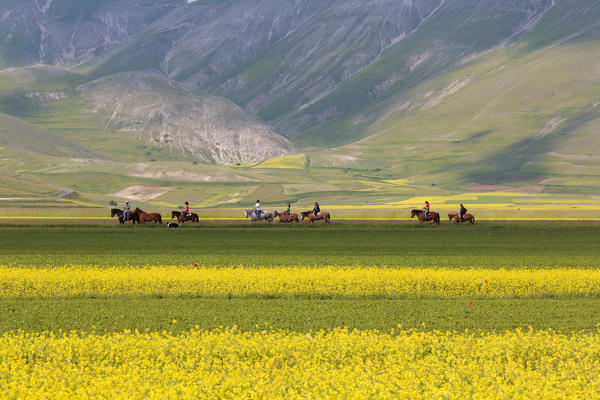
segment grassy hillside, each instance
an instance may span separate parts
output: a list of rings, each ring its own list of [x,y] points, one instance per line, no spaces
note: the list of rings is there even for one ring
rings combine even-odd
[[[61,136],[27,123],[21,120],[0,113],[0,145],[19,151],[33,152],[60,157],[75,157],[89,159],[101,159],[107,157],[100,153],[89,148],[73,140],[67,139]]]
[[[397,106],[388,109],[390,115],[376,124],[369,137],[353,144],[335,149],[333,158],[354,157],[359,164],[383,170],[384,175],[410,177],[443,186],[450,190],[478,183],[507,184],[535,184],[552,186],[560,181],[568,185],[567,176],[579,182],[577,190],[586,190],[579,184],[586,178],[591,183],[599,172],[597,160],[600,155],[600,143],[596,134],[600,121],[598,89],[600,85],[600,75],[595,61],[599,55],[596,41],[547,48],[522,56],[519,47],[501,48],[478,59],[453,72],[441,76],[415,88],[404,96],[396,98]],[[326,162],[324,158],[312,155],[313,165]]]

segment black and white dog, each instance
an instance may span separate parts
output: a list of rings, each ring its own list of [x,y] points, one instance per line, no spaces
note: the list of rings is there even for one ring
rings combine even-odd
[[[170,228],[178,228],[179,226],[179,224],[177,223],[169,222],[171,223],[167,223],[167,226]]]

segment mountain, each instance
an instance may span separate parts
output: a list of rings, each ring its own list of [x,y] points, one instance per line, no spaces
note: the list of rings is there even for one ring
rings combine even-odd
[[[267,158],[280,156],[296,150],[294,145],[263,122],[224,98],[216,97],[184,86],[157,72],[139,72],[121,73],[94,80],[88,76],[49,66],[38,65],[30,67],[10,68],[0,71],[0,111],[22,118],[41,127],[83,143],[116,159],[128,159],[123,149],[131,151],[140,148],[140,142],[150,146],[141,148],[151,159],[189,159],[218,164],[230,164],[259,161]]]
[[[105,115],[105,129],[134,133],[141,141],[169,148],[172,152],[189,153],[194,159],[206,162],[220,164],[233,164],[243,162],[254,162],[264,159],[287,154],[295,149],[291,142],[242,109],[225,99],[207,95],[188,88],[155,72],[145,73],[132,72],[116,74],[78,86],[75,90],[82,98],[86,106]]]
[[[170,12],[86,66],[86,71],[98,76],[139,68],[155,68],[183,83],[225,96],[253,112],[288,136],[308,145],[332,145],[351,141],[364,133],[365,123],[356,124],[356,113],[362,116],[364,108],[457,66],[465,59],[516,38],[534,27],[556,3],[550,0],[502,1],[442,0],[384,0],[369,2],[354,0],[314,2],[304,1],[291,3],[274,0],[263,0],[250,6],[244,1],[221,2],[209,1],[196,2]]]
[[[284,160],[261,165],[295,165],[285,179],[332,187],[333,175],[339,192],[364,190],[356,184],[364,179],[375,182],[405,180],[409,187],[457,191],[481,184],[559,191],[589,190],[599,172],[600,142],[596,133],[600,123],[598,62],[600,38],[600,3],[594,0],[277,0],[195,0],[7,0],[0,4],[0,93],[0,111],[118,161],[172,163],[195,161],[220,165],[242,164],[248,180],[270,185],[279,179],[244,167],[264,159],[283,156]],[[292,164],[284,156],[294,154]]]
[[[254,2],[205,0],[191,2],[166,0],[117,2],[113,0],[87,1],[75,4],[65,0],[53,0],[40,7],[39,2],[6,3],[1,24],[12,39],[18,34],[37,57],[29,60],[60,65],[81,65],[81,70],[96,77],[127,71],[157,70],[186,85],[226,97],[263,119],[287,136],[307,145],[328,145],[346,143],[363,135],[369,121],[362,121],[363,109],[459,65],[464,59],[510,41],[531,30],[562,1],[544,0],[444,0],[380,0],[373,2],[354,0],[295,1],[263,0]]]

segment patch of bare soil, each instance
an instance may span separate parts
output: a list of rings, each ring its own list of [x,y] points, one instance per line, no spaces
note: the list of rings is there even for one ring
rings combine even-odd
[[[145,201],[151,200],[156,198],[174,189],[174,187],[152,186],[138,185],[134,185],[113,194],[115,196],[132,200]]]

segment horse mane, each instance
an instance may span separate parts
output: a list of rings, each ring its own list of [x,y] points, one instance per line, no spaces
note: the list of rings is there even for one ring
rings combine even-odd
[[[419,214],[423,212],[422,210],[418,209],[414,209],[413,208],[412,213]]]
[[[140,213],[148,214],[146,212],[141,209],[136,207],[137,208],[133,211],[137,210],[137,212],[142,212]]]

